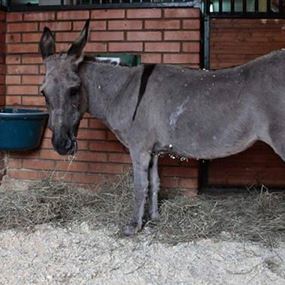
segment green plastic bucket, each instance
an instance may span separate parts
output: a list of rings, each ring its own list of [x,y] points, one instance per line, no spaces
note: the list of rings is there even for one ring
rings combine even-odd
[[[48,118],[48,113],[39,110],[29,109],[2,108],[0,111],[0,151],[21,151],[32,150],[38,148],[40,144]]]

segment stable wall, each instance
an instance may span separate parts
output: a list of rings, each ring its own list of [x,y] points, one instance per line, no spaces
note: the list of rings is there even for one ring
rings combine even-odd
[[[66,50],[70,42],[77,37],[86,19],[91,19],[91,29],[90,40],[85,49],[86,53],[119,52],[126,52],[140,54],[143,63],[161,63],[182,64],[198,68],[200,63],[200,10],[191,8],[176,9],[123,9],[97,10],[36,12],[26,13],[7,13],[6,56],[6,106],[41,107],[45,105],[43,97],[39,95],[39,88],[44,76],[44,67],[38,51],[38,43],[43,29],[46,25],[56,32],[57,51]],[[99,184],[125,173],[130,169],[130,158],[125,148],[121,145],[110,131],[99,121],[86,115],[80,124],[79,139],[79,151],[72,163],[65,158],[58,155],[52,148],[50,140],[51,135],[50,130],[46,132],[41,148],[37,151],[22,153],[8,153],[7,158],[7,177],[21,179],[41,179],[50,175],[54,170],[54,177],[69,182],[85,184]],[[178,188],[183,189],[190,194],[197,190],[198,182],[198,165],[197,161],[181,162],[166,157],[161,159],[160,167],[161,181],[164,188]]]
[[[6,12],[2,11],[0,11],[0,108],[4,106],[5,104],[5,70],[6,72],[5,63],[5,42],[6,22]],[[2,177],[5,173],[5,157],[4,153],[0,152],[0,182],[2,178]]]
[[[233,66],[245,63],[257,57],[265,54],[273,50],[285,48],[285,20],[271,19],[212,19],[211,24],[210,47],[210,64],[211,68],[216,69]],[[239,186],[262,185],[280,187],[284,187],[285,183],[285,164],[273,151],[270,147],[262,143],[256,143],[253,147],[242,153],[227,158],[214,160],[209,163],[209,184],[213,186]]]

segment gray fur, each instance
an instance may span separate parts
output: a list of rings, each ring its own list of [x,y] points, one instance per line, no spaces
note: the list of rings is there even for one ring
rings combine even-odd
[[[113,131],[121,142],[129,149],[133,165],[135,195],[134,212],[131,220],[124,229],[125,234],[131,235],[141,229],[146,197],[150,196],[149,212],[152,219],[158,218],[157,194],[159,187],[159,179],[157,169],[157,160],[160,153],[168,152],[197,159],[210,159],[228,156],[243,151],[258,140],[263,141],[270,145],[281,158],[285,160],[285,79],[285,50],[278,50],[241,66],[217,71],[196,70],[178,66],[156,65],[150,75],[134,120],[132,120],[137,104],[143,71],[143,65],[135,67],[116,66],[83,59],[80,55],[74,56],[64,54],[48,56],[45,60],[46,74],[42,89],[48,99],[48,107],[50,114],[50,127],[53,132],[53,143],[56,150],[62,154],[76,152],[76,134],[79,122],[85,111],[100,119]],[[70,93],[71,87],[78,91],[74,94]],[[49,37],[47,43],[51,46]],[[81,33],[87,33],[86,29]],[[43,39],[48,37],[44,34]]]

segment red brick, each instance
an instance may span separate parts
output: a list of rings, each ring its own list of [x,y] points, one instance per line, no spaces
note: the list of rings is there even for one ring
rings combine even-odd
[[[56,46],[56,52],[62,52],[67,51],[70,46],[71,41],[70,43],[68,42],[65,43],[57,43]],[[75,40],[74,38],[73,40]]]
[[[24,33],[22,36],[22,41],[25,42],[34,42],[39,43],[40,39],[42,34],[40,33]]]
[[[171,8],[167,9],[164,9],[164,17],[167,18],[199,18],[200,16],[200,9],[196,8],[197,9],[193,8]]]
[[[94,187],[99,187],[99,186],[107,181],[111,181],[109,179],[104,176],[98,174],[96,175],[92,174],[76,173],[66,173],[60,174],[62,173],[57,173],[56,177],[54,177],[58,180],[68,181],[69,183],[84,184],[93,184],[97,185]]]
[[[9,155],[9,159],[17,159],[15,158],[20,159],[38,159],[40,155],[40,150],[33,150],[35,151],[19,152],[11,152]]]
[[[146,21],[145,22],[145,29],[160,30],[173,30],[180,29],[180,20],[148,20]]]
[[[56,42],[72,42],[78,38],[79,34],[78,32],[57,32],[56,35]]]
[[[49,149],[53,148],[51,141],[51,140],[50,138],[46,139],[48,138],[44,138],[42,141],[41,145],[41,149]]]
[[[100,130],[81,129],[80,129],[78,134],[78,138],[80,139],[84,139],[101,140],[105,140],[106,138],[106,131]]]
[[[94,42],[92,43],[88,42],[84,50],[86,52],[92,52],[90,53],[98,52],[96,53],[101,52],[107,52],[107,44],[106,42],[94,43]]]
[[[166,31],[165,30],[164,35],[165,40],[173,40],[188,41],[186,40],[199,41],[200,39],[200,32],[198,31]]]
[[[84,118],[80,121],[80,128],[88,128],[88,119]]]
[[[1,21],[5,21],[6,19],[6,13],[7,15],[6,11],[2,10],[1,12],[0,10],[0,19]]]
[[[38,53],[39,50],[38,45],[39,44],[11,44],[7,45],[7,52],[10,53]]]
[[[20,64],[21,62],[21,56],[17,55],[6,55],[6,64]]]
[[[157,31],[153,32],[143,31],[141,32],[127,32],[127,40],[132,41],[158,41],[162,39],[162,33]]]
[[[96,161],[103,162],[107,161],[107,154],[105,153],[93,152],[87,151],[83,151],[81,150],[76,153],[76,160],[81,161]]]
[[[38,86],[28,85],[24,85],[18,86],[20,85],[17,85],[13,86],[7,86],[7,94],[10,95],[22,95],[26,94],[33,95],[37,95],[38,93]]]
[[[108,156],[108,161],[111,162],[128,163],[128,164],[131,163],[131,159],[129,154],[121,153],[109,153]]]
[[[41,149],[39,155],[40,158],[43,159],[44,159],[61,160],[65,158],[65,157],[62,156],[58,154],[55,150],[51,149]],[[38,156],[38,154],[36,154],[34,155]]]
[[[116,138],[115,134],[110,131],[107,131],[107,140],[114,141],[118,141],[117,136]]]
[[[80,11],[65,11],[57,12],[57,20],[74,20],[89,19],[89,11],[85,11],[81,10],[82,11],[78,10]]]
[[[148,18],[152,19],[153,18],[161,18],[162,13],[161,9],[154,9],[150,8],[148,9],[131,9],[127,10],[127,18],[144,18],[144,19]]]
[[[108,30],[141,30],[142,28],[143,22],[140,20],[114,20],[112,21],[108,21]]]
[[[200,19],[186,19],[188,20],[183,20],[182,23],[182,28],[184,29],[199,30],[200,30],[200,24],[201,26]]]
[[[13,33],[11,34],[6,34],[6,43],[17,43],[21,42],[21,34],[19,33]]]
[[[6,94],[5,90],[6,92],[6,87],[3,82],[0,86],[0,96],[2,97]]]
[[[43,96],[23,96],[22,99],[22,104],[28,106],[45,106],[45,98],[44,100]]]
[[[124,33],[120,31],[114,32],[101,32],[97,31],[99,32],[91,32],[90,39],[93,41],[120,41],[124,40]]]
[[[148,52],[179,52],[180,50],[180,43],[178,42],[166,42],[168,43],[162,42],[156,42],[154,43],[145,43],[145,51]]]
[[[124,148],[120,143],[114,142],[90,142],[89,146],[90,150],[96,151],[113,152],[124,152]]]
[[[5,87],[6,81],[6,75],[4,74],[0,74],[0,86],[1,84],[4,88]]]
[[[43,31],[44,27],[49,27],[51,31],[70,31],[72,27],[72,22],[70,21],[54,21],[52,22],[42,22],[41,21],[39,30],[42,31]],[[76,23],[75,21],[74,23]]]
[[[34,159],[30,159],[28,160],[23,160],[23,168],[30,169],[36,169],[40,171],[41,170],[49,170],[54,169],[55,162],[51,160],[44,160]]]
[[[4,54],[6,51],[6,47],[4,43],[4,39],[2,45],[0,42],[0,63],[3,63],[5,58],[4,59]]]
[[[44,134],[44,138],[51,138],[52,136],[52,131],[50,129],[46,129]]]
[[[108,46],[109,48],[109,52],[141,52],[143,49],[143,44],[139,42],[122,42],[114,43],[110,42]]]
[[[4,64],[0,64],[0,74],[1,78],[3,74],[4,76],[6,72],[6,66]]]
[[[188,53],[190,54],[164,54],[163,57],[163,63],[174,64],[190,64],[197,63],[197,65],[200,61],[200,57],[199,54],[194,54]]]
[[[23,75],[22,78],[22,83],[25,84],[33,84],[38,85],[42,84],[44,77],[45,76],[39,75]]]
[[[121,9],[111,9],[107,10],[97,9],[99,10],[95,10],[91,11],[91,18],[96,20],[97,19],[117,19],[124,18],[125,16],[125,10]]]
[[[145,53],[141,55],[141,59],[142,63],[161,63],[162,61],[162,55],[158,53]]]
[[[6,96],[6,102],[7,106],[11,106],[15,105],[19,106],[20,104],[21,106],[22,98],[21,96]]]
[[[161,175],[164,176],[168,176],[185,177],[197,177],[198,175],[198,170],[197,168],[183,167],[162,167],[161,170]]]
[[[12,13],[14,12],[9,12],[8,14],[7,12],[6,20],[7,18],[7,22],[21,22],[23,19],[23,14],[18,12]]]
[[[199,53],[200,51],[200,43],[198,42],[185,42],[183,43],[182,44],[182,50],[183,52],[187,52],[194,53],[194,52]]]
[[[0,21],[0,34],[2,37],[5,36],[6,30],[6,26],[7,28],[6,22],[2,21]]]
[[[10,32],[30,32],[37,31],[38,29],[38,23],[32,22],[34,23],[8,23],[7,26],[7,31]]]
[[[21,84],[21,76],[13,75],[7,75],[6,78],[6,84]]]
[[[73,162],[65,161],[57,161],[56,164],[55,169],[58,170],[66,171],[79,172],[89,172],[89,166],[88,162],[84,162],[72,161]]]
[[[55,12],[34,12],[30,13],[24,13],[24,21],[44,21],[55,20]]]
[[[5,101],[5,96],[0,96],[0,106],[5,106],[6,102]]]
[[[124,171],[124,167],[122,164],[118,164],[112,163],[114,164],[98,163],[90,163],[89,167],[89,171],[96,173],[100,173],[103,174],[107,173],[112,174],[122,174]]]
[[[102,30],[106,30],[107,24],[108,23],[104,20],[94,21],[94,20],[90,22],[90,30],[93,31]],[[73,30],[76,31],[81,31],[84,26],[85,22],[83,21],[75,21],[77,22],[73,22]]]
[[[0,19],[0,34],[3,38],[4,35],[5,37],[6,29],[7,26],[5,21],[1,21]]]
[[[106,129],[106,127],[100,120],[94,119],[89,119],[89,128],[104,129]]]
[[[78,150],[79,148],[82,152],[84,150],[88,150],[89,146],[88,147],[89,142],[87,141],[82,140],[78,140]]]
[[[38,180],[46,178],[50,176],[50,171],[46,171],[28,170],[24,170],[18,171],[20,170],[15,170],[11,169],[10,171],[8,168],[7,173],[7,175],[12,178],[26,180]]]
[[[18,168],[18,169],[22,168],[22,159],[11,159],[9,158],[7,162],[7,168],[14,169]]]
[[[7,68],[7,73],[10,74],[38,74],[38,72],[39,70],[37,65],[8,65]]]
[[[39,55],[28,55],[26,54],[22,56],[22,63],[25,64],[42,64],[42,57]]]

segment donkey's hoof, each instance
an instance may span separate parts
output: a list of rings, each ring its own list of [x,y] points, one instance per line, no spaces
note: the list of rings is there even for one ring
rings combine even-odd
[[[125,236],[133,236],[142,228],[137,225],[138,224],[131,223],[126,225],[125,225],[122,231]]]
[[[153,212],[155,213],[151,213],[150,216],[151,221],[156,223],[159,222],[160,218],[160,216],[159,212]]]

